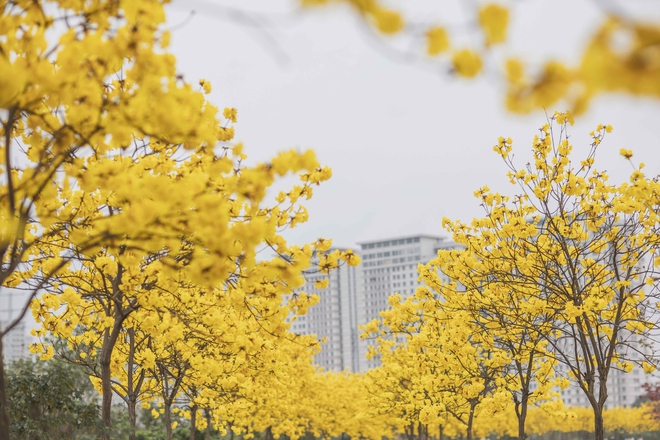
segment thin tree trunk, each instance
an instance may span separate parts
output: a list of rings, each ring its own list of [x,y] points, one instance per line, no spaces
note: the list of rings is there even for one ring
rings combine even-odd
[[[190,408],[191,413],[190,418],[190,431],[189,440],[195,440],[196,436],[196,421],[197,409],[197,405],[192,405]]]
[[[129,398],[128,401],[128,407],[129,429],[129,440],[136,440],[136,423],[137,419],[136,412],[136,402]]]
[[[0,440],[9,440],[9,426],[8,403],[5,374],[2,336],[0,338]]]
[[[594,440],[604,440],[604,423],[602,411],[602,407],[594,408],[594,421],[595,423]]]
[[[406,429],[406,434],[408,438],[408,440],[414,440],[414,425],[412,422]]]
[[[173,434],[172,430],[171,411],[171,403],[166,401],[165,403],[164,401],[164,421],[166,429],[166,436],[167,440],[172,440]]]
[[[112,425],[111,411],[112,407],[112,398],[111,371],[110,367],[112,354],[121,331],[123,322],[129,314],[123,314],[121,307],[123,296],[120,286],[123,275],[123,266],[119,263],[117,273],[112,281],[112,296],[115,302],[113,306],[114,322],[111,333],[107,328],[104,332],[103,340],[99,362],[101,367],[102,399],[101,414],[105,427],[100,440],[110,440],[110,432]],[[119,255],[123,254],[124,250],[123,245],[120,249]]]
[[[441,424],[439,424],[439,440],[443,440],[443,430],[444,426]]]
[[[134,377],[133,372],[134,364],[135,342],[135,332],[134,328],[128,329],[129,343],[129,352],[127,369],[128,379],[127,387],[128,391],[127,399],[129,423],[129,440],[136,440],[136,419],[137,391],[133,385]]]
[[[526,438],[525,429],[526,419],[528,407],[528,395],[524,389],[521,397],[520,410],[518,417],[518,440],[525,440]]]
[[[205,440],[211,440],[211,415],[209,410],[205,409],[206,426],[205,433]],[[233,437],[233,431],[231,431],[232,435]]]
[[[472,440],[472,428],[474,416],[474,405],[471,405],[470,410],[470,411],[467,423],[466,434],[466,440]]]
[[[111,410],[112,399],[110,362],[109,355],[104,356],[102,353],[100,362],[101,370],[102,394],[101,416],[105,427],[105,429],[101,437],[104,440],[110,440],[110,435],[109,431],[112,427]]]
[[[110,440],[110,430],[112,426],[112,420],[111,415],[112,401],[111,371],[110,366],[112,353],[121,329],[121,321],[116,320],[111,333],[108,329],[105,330],[100,359],[101,373],[102,396],[101,415],[105,428],[101,438],[103,440]]]

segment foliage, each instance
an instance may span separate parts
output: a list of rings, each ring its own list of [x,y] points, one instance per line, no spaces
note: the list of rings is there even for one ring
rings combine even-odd
[[[650,413],[656,420],[660,420],[660,383],[645,383],[641,385],[645,392],[636,403],[641,405],[646,404],[650,411]]]
[[[76,368],[55,360],[46,361],[19,360],[10,365],[8,369],[8,399],[10,406],[11,426],[11,434],[14,438],[37,439],[91,439],[97,436],[102,426],[95,392],[88,378]]]

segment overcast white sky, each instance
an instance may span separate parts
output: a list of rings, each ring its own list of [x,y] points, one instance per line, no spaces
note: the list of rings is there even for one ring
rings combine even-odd
[[[440,223],[442,216],[467,221],[483,213],[472,193],[483,185],[511,194],[515,189],[505,177],[507,169],[492,149],[499,135],[512,137],[520,166],[526,163],[533,135],[546,119],[542,111],[526,116],[508,114],[503,107],[503,91],[494,80],[460,81],[435,70],[404,64],[384,54],[347,7],[329,7],[313,12],[296,10],[296,0],[176,0],[168,8],[170,26],[174,27],[171,46],[188,81],[194,82],[203,77],[213,82],[212,102],[221,107],[229,106],[238,108],[237,140],[244,142],[250,163],[267,160],[278,151],[291,148],[314,148],[322,162],[333,168],[333,179],[317,189],[309,204],[310,222],[286,234],[291,241],[302,243],[320,237],[333,238],[336,245],[351,246],[360,241],[416,233],[447,235]],[[617,154],[620,148],[633,149],[635,161],[646,162],[648,175],[660,174],[659,138],[656,131],[660,121],[660,101],[615,95],[599,98],[571,130],[577,155],[588,150],[588,133],[599,123],[613,124],[615,131],[605,139],[598,157],[599,169],[607,170],[615,182],[626,178],[632,167]],[[598,2],[585,0],[553,1],[531,0],[515,3],[507,52],[540,61],[555,56],[574,61],[604,14]],[[411,6],[413,19],[427,22],[461,22],[466,17],[456,1],[407,0],[389,3]],[[274,27],[268,29],[278,48],[249,26],[227,18],[225,6],[265,14]],[[630,1],[628,5],[640,6],[644,14],[660,15],[660,6],[656,2]]]

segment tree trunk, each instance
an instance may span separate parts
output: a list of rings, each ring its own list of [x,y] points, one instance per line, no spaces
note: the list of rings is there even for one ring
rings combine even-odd
[[[173,436],[171,416],[171,403],[167,402],[164,402],[164,421],[166,429],[166,436],[167,440],[172,440]]]
[[[190,431],[189,440],[195,440],[196,436],[196,423],[197,405],[192,405],[190,408],[191,415],[190,416]]]
[[[5,375],[5,371],[3,349],[2,337],[0,337],[0,440],[9,440],[9,426],[8,403]]]
[[[206,423],[205,436],[205,440],[211,440],[211,415],[209,410],[205,408],[205,416],[207,424]],[[231,431],[232,433],[232,437],[233,435],[233,431]]]
[[[526,419],[528,407],[528,395],[524,390],[523,392],[520,405],[520,411],[518,415],[518,440],[525,440],[526,438],[525,429]]]
[[[134,386],[134,378],[133,373],[134,365],[135,343],[135,332],[134,328],[128,329],[129,341],[129,352],[127,369],[128,379],[127,387],[128,391],[127,399],[129,423],[129,440],[136,440],[136,419],[137,391]]]
[[[443,440],[443,428],[444,428],[442,424],[439,424],[439,440]]]
[[[129,440],[136,440],[136,423],[137,419],[136,412],[136,401],[129,396],[128,403],[128,407],[129,429]]]
[[[415,440],[414,437],[414,424],[412,423],[406,428],[405,429],[406,435],[408,439],[409,440]]]
[[[475,405],[471,405],[470,410],[470,411],[467,423],[466,434],[466,440],[472,440],[472,428],[474,417],[474,411]]]
[[[109,430],[112,426],[111,413],[111,406],[112,400],[110,379],[111,381],[110,363],[109,359],[104,361],[103,356],[100,362],[101,370],[102,394],[101,417],[105,427],[104,433],[101,435],[102,440],[110,440],[110,435]]]
[[[595,422],[594,440],[604,440],[604,422],[603,418],[602,407],[597,407],[599,408],[594,408],[594,424]]]
[[[428,440],[428,426],[423,424],[420,422],[418,430],[419,430],[419,439],[422,440]]]
[[[102,396],[101,415],[105,428],[101,438],[103,440],[110,440],[110,430],[112,426],[111,412],[112,404],[112,395],[111,372],[110,366],[112,353],[121,329],[121,323],[116,320],[112,332],[106,329],[104,335],[100,359],[101,373]]]
[[[114,321],[111,333],[107,327],[104,332],[100,358],[99,361],[101,368],[102,396],[101,415],[105,428],[101,436],[101,440],[110,440],[110,432],[112,425],[111,413],[112,405],[111,371],[110,367],[112,354],[121,331],[123,322],[129,314],[124,314],[121,309],[122,297],[122,292],[119,286],[123,276],[123,269],[122,265],[118,265],[117,273],[112,282],[112,295],[116,302],[113,309]],[[124,253],[123,245],[120,249],[120,255]]]
[[[110,440],[110,435],[109,431],[112,427],[111,410],[112,399],[111,388],[111,384],[110,382],[111,378],[110,365],[109,360],[104,362],[103,360],[100,362],[101,368],[102,396],[101,417],[105,427],[104,433],[101,435],[102,440]]]

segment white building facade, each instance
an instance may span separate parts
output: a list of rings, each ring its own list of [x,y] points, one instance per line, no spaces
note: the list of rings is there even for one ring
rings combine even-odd
[[[21,322],[11,330],[3,339],[3,355],[5,364],[9,364],[15,361],[29,357],[30,355],[28,348],[29,343],[29,336],[27,331],[25,322]]]
[[[359,345],[360,343],[358,327],[364,320],[364,310],[362,306],[362,284],[360,268],[342,264],[338,269],[334,270],[328,275],[319,273],[306,276],[307,281],[301,290],[319,296],[320,300],[315,306],[311,307],[306,315],[298,317],[292,324],[291,331],[303,334],[314,334],[321,340],[325,340],[320,353],[316,355],[315,360],[317,364],[327,369],[338,370],[347,370],[357,372],[364,368],[361,361]],[[329,285],[324,289],[316,289],[315,282],[329,277]]]
[[[28,347],[32,339],[28,333],[28,329],[35,324],[28,312],[26,317],[7,334],[3,337],[3,356],[5,365],[20,359],[30,357]],[[26,295],[22,292],[6,288],[0,289],[0,328],[3,328],[10,323],[19,313],[19,307],[23,306],[26,300]]]
[[[405,297],[412,295],[421,284],[418,279],[418,264],[425,264],[436,257],[439,249],[455,248],[456,244],[440,236],[428,235],[412,235],[407,236],[357,243],[361,246],[362,268],[364,284],[363,290],[365,317],[363,324],[379,317],[381,312],[388,308],[388,299],[391,294],[398,293]],[[365,361],[367,369],[376,367],[380,364],[377,358],[366,360],[366,354],[370,340],[361,345],[361,356]]]
[[[370,341],[361,339],[359,327],[379,317],[381,312],[388,308],[388,299],[391,294],[398,293],[404,296],[411,296],[421,284],[418,279],[418,264],[425,264],[435,257],[439,249],[455,248],[456,244],[441,237],[430,235],[413,235],[372,241],[360,242],[362,264],[356,268],[345,265],[330,273],[328,287],[324,289],[316,289],[314,284],[318,280],[326,278],[325,274],[311,274],[306,277],[307,281],[301,290],[311,294],[319,294],[320,300],[315,306],[311,307],[306,315],[299,317],[292,323],[291,331],[304,334],[315,334],[321,340],[325,340],[321,351],[315,358],[316,363],[328,369],[338,370],[363,371],[380,365],[378,359],[367,360],[366,355]]]

